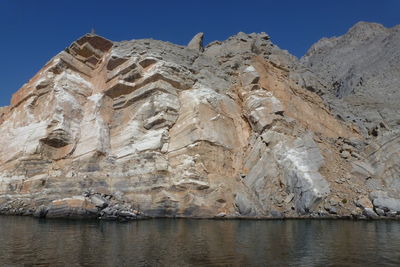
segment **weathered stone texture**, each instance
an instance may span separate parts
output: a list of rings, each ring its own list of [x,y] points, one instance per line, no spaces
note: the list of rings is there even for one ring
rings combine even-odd
[[[214,42],[203,48],[201,34],[196,35],[187,47],[148,39],[119,42],[113,42],[93,34],[85,35],[55,57],[13,96],[10,107],[0,108],[0,213],[55,217],[116,219],[125,220],[149,216],[204,217],[245,217],[354,216],[358,217],[391,216],[397,212],[399,151],[397,134],[393,131],[372,140],[365,140],[360,129],[350,121],[344,122],[334,117],[321,96],[328,85],[291,55],[273,45],[266,34],[248,34],[240,33],[223,42]],[[383,186],[393,186],[394,190],[381,192]]]

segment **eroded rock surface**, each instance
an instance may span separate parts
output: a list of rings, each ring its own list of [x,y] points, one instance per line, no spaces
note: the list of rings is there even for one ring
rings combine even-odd
[[[350,161],[353,167],[353,176],[365,180],[368,188],[371,192],[370,197],[382,217],[382,210],[390,216],[397,213],[396,203],[400,203],[400,108],[400,68],[400,26],[386,28],[380,24],[363,22],[355,24],[344,36],[329,38],[324,38],[311,47],[307,54],[301,59],[302,63],[318,76],[325,86],[319,86],[324,98],[335,114],[342,120],[356,124],[366,142],[349,142],[342,147],[342,156]]]
[[[291,55],[273,45],[266,34],[248,34],[240,33],[223,42],[214,42],[203,48],[202,34],[196,35],[187,47],[149,39],[114,42],[93,34],[85,35],[55,57],[13,96],[10,107],[0,108],[0,213],[49,217],[91,218],[127,220],[148,217],[214,217],[221,218],[244,217],[348,217],[397,216],[399,190],[386,191],[385,187],[398,185],[398,136],[393,130],[372,140],[368,139],[358,124],[338,119],[322,97],[329,84]]]

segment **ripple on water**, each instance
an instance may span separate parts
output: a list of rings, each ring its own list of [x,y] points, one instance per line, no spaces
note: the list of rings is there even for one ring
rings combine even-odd
[[[65,265],[88,266],[152,266],[156,265],[185,266],[192,265],[213,266],[217,265],[250,266],[319,266],[323,265],[354,266],[376,265],[395,266],[400,265],[400,221],[362,221],[316,220],[259,221],[249,220],[222,221],[208,220],[159,219],[124,223],[90,221],[38,220],[33,218],[0,216],[0,265],[10,264]]]

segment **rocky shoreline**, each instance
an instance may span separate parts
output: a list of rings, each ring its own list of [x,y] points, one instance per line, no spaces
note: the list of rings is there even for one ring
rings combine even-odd
[[[95,219],[104,220],[127,221],[147,218],[146,216],[131,205],[112,196],[114,195],[89,192],[84,192],[83,196],[74,196],[70,198],[59,199],[53,201],[47,205],[41,205],[36,208],[29,208],[23,200],[17,199],[0,205],[0,215],[10,215],[31,216],[39,218],[53,218],[76,219]]]
[[[234,214],[227,214],[222,212],[213,216],[183,216],[178,214],[160,215],[162,214],[150,216],[134,207],[127,201],[121,200],[120,197],[107,193],[102,193],[86,191],[82,196],[74,196],[70,198],[59,199],[53,201],[47,205],[42,205],[36,208],[31,208],[21,199],[17,199],[6,202],[0,205],[0,215],[32,216],[37,218],[56,219],[93,219],[124,222],[129,221],[158,218],[203,219],[245,219],[254,220],[285,219],[337,219],[372,220],[387,219],[396,220],[400,219],[400,212],[392,210],[382,205],[394,202],[389,199],[378,199],[375,201],[376,205],[372,205],[372,202],[365,198],[359,198],[355,204],[356,208],[351,214],[337,214],[337,207],[344,205],[341,203],[331,203],[331,205],[324,205],[326,209],[299,216],[288,216],[278,211],[271,211],[269,216],[244,216],[237,212]]]

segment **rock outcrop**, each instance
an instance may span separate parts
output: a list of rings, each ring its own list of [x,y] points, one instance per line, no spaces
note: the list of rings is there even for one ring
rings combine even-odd
[[[363,143],[351,142],[342,149],[343,156],[349,159],[352,165],[352,176],[364,180],[370,192],[370,197],[378,214],[390,216],[397,214],[400,201],[400,104],[400,68],[400,27],[386,28],[380,24],[363,22],[359,22],[350,29],[344,36],[322,39],[313,46],[301,60],[312,72],[316,74],[325,86],[319,87],[323,93],[323,97],[334,113],[342,120],[355,123],[365,139]]]
[[[219,218],[254,217],[264,218],[301,217],[350,217],[365,218],[374,215],[395,217],[400,211],[400,190],[395,189],[399,179],[399,138],[392,128],[372,139],[366,135],[363,126],[339,116],[330,101],[341,101],[332,96],[325,98],[335,84],[323,79],[307,58],[301,61],[273,45],[266,34],[238,34],[223,42],[214,42],[203,48],[201,32],[186,47],[149,39],[118,42],[113,42],[94,34],[85,35],[49,61],[38,73],[13,96],[10,107],[0,108],[0,130],[3,136],[0,142],[0,213],[48,217],[91,218],[127,220],[149,217],[215,217]],[[394,127],[396,120],[391,120],[387,127]],[[385,190],[388,185],[394,190]]]
[[[204,33],[201,32],[201,33],[196,34],[188,44],[187,47],[191,49],[194,49],[200,52],[203,52],[204,50],[203,43]]]

